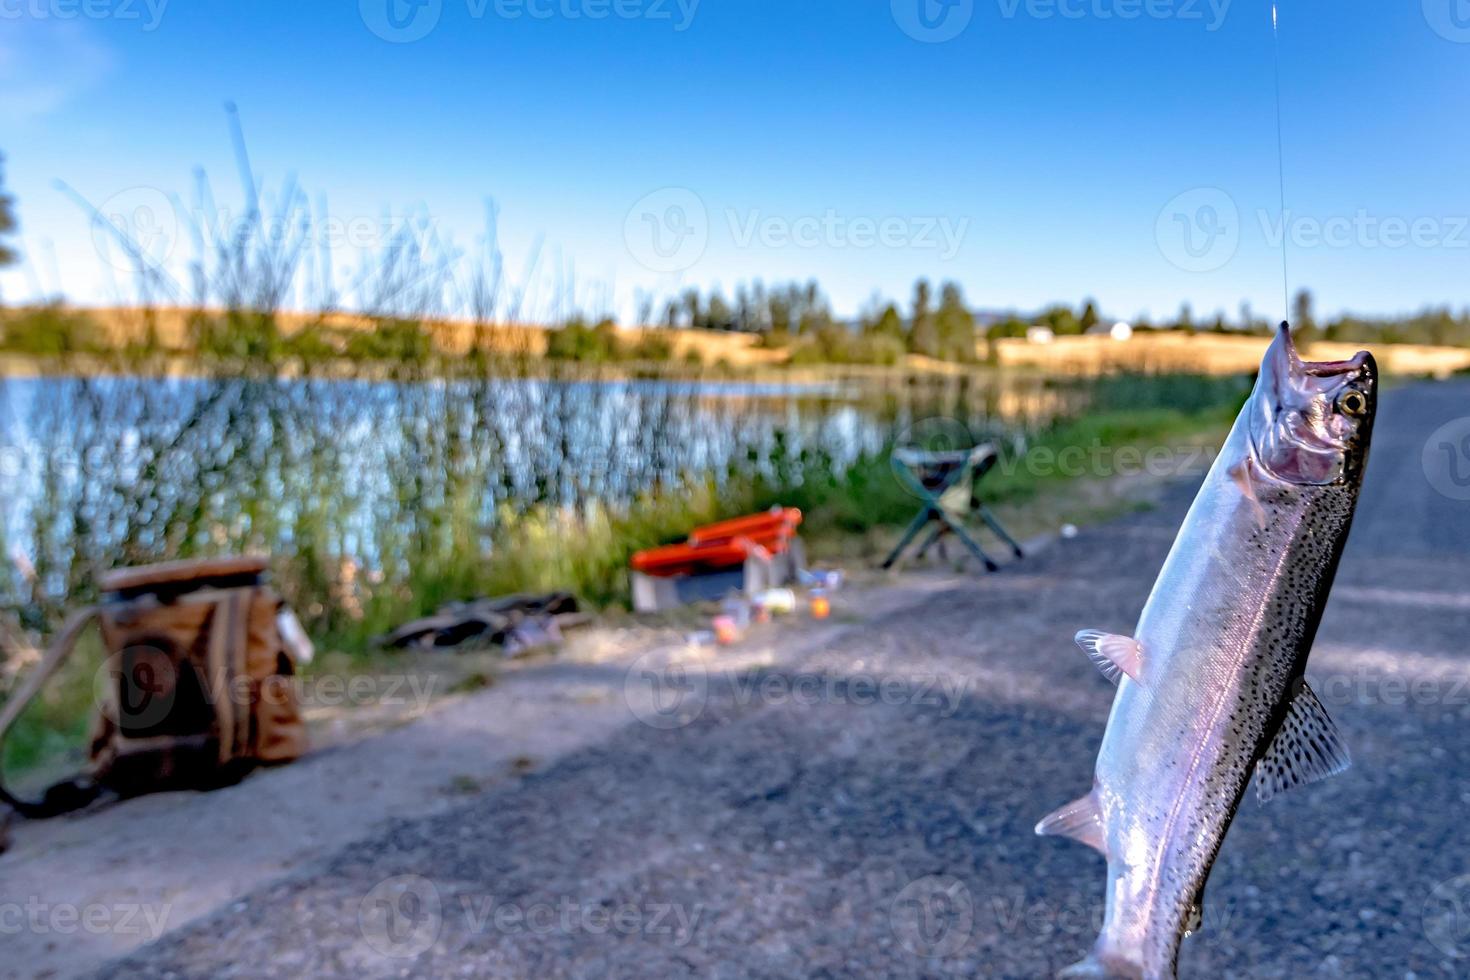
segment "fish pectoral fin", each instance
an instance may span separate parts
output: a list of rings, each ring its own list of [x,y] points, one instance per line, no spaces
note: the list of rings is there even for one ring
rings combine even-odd
[[[1334,724],[1311,688],[1303,681],[1301,689],[1292,701],[1283,724],[1256,768],[1256,788],[1258,799],[1264,802],[1288,790],[1324,779],[1347,770],[1351,764],[1350,756]]]
[[[1135,681],[1139,680],[1143,653],[1141,645],[1133,638],[1096,630],[1083,630],[1076,634],[1075,641],[1108,680],[1117,683],[1120,674],[1125,674]]]
[[[1093,848],[1107,858],[1108,854],[1100,807],[1094,794],[1089,794],[1056,810],[1038,823],[1034,831],[1040,836],[1064,836]]]
[[[1267,523],[1266,515],[1256,490],[1254,478],[1254,463],[1248,455],[1244,460],[1229,469],[1228,474],[1250,507],[1255,521],[1258,527],[1264,529]]]

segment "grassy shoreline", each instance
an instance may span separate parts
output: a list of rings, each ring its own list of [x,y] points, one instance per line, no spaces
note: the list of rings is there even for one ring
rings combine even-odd
[[[814,560],[871,559],[914,517],[919,503],[894,476],[886,449],[839,471],[823,458],[778,459],[771,477],[731,479],[722,486],[710,480],[693,483],[677,491],[643,497],[624,509],[596,508],[586,517],[540,511],[506,523],[492,550],[502,555],[479,585],[493,593],[568,587],[599,607],[627,603],[627,559],[639,548],[683,539],[691,526],[779,505],[803,509],[803,532]],[[1208,461],[1210,448],[1222,440],[1249,389],[1242,380],[1237,385],[1223,385],[1191,407],[1108,408],[1057,424],[1031,441],[1022,453],[1002,451],[1002,460],[981,485],[985,500],[1028,523],[1028,508],[1051,514],[1080,486],[1101,487],[1117,481],[1163,480],[1192,474]],[[1117,511],[1087,509],[1086,519],[1097,520]],[[453,586],[433,590],[455,598]]]

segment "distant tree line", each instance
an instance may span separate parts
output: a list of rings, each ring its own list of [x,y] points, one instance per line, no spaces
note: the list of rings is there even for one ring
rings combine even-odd
[[[1470,347],[1470,308],[1457,312],[1448,306],[1429,307],[1408,316],[1364,317],[1346,313],[1330,319],[1319,318],[1314,310],[1314,295],[1304,288],[1293,297],[1290,322],[1301,343],[1318,339],[1346,343],[1406,343],[1445,346]],[[1268,336],[1280,321],[1259,315],[1245,302],[1234,319],[1218,312],[1208,318],[1197,318],[1187,302],[1174,316],[1153,320],[1143,315],[1128,321],[1134,331],[1165,331]],[[1094,302],[1087,300],[1076,310],[1064,305],[1052,305],[1029,317],[1013,313],[992,324],[984,333],[989,338],[1025,337],[1031,327],[1046,327],[1058,336],[1083,334],[1102,323]]]
[[[693,288],[665,302],[655,318],[653,304],[646,304],[640,314],[641,323],[671,329],[686,328],[743,332],[758,335],[767,347],[789,348],[793,363],[818,362],[893,364],[911,352],[946,361],[968,362],[976,359],[977,332],[975,318],[956,283],[943,283],[937,298],[928,280],[918,280],[906,311],[893,302],[874,301],[854,320],[843,320],[834,315],[829,301],[815,280],[767,285],[761,281],[737,286],[730,300],[718,288],[705,294]]]

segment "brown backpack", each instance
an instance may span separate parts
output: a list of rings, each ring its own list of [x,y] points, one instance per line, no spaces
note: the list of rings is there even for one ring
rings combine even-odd
[[[52,787],[40,802],[19,801],[0,785],[0,797],[26,816],[49,816],[85,805],[106,789],[127,797],[161,789],[213,787],[233,782],[257,765],[291,761],[305,752],[306,736],[294,684],[293,636],[282,637],[281,617],[291,615],[277,595],[261,582],[267,563],[253,557],[170,563],[115,571],[101,578],[104,601],[70,618],[36,669],[0,710],[0,747],[7,730],[70,653],[93,618],[97,621],[108,658],[95,689],[100,707],[94,722],[87,773]]]

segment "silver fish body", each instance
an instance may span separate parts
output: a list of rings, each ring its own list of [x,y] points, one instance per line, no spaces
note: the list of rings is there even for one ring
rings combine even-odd
[[[1346,755],[1304,679],[1306,661],[1352,520],[1376,407],[1376,368],[1369,354],[1330,364],[1301,363],[1284,328],[1267,355],[1256,390],[1240,414],[1182,526],[1131,638],[1078,635],[1105,669],[1113,664],[1122,675],[1096,766],[1093,792],[1043,821],[1037,832],[1070,835],[1101,850],[1108,862],[1105,921],[1091,956],[1062,975],[1080,977],[1173,978],[1181,942],[1199,923],[1204,884],[1241,799],[1259,767],[1265,794],[1330,774],[1346,766]]]

